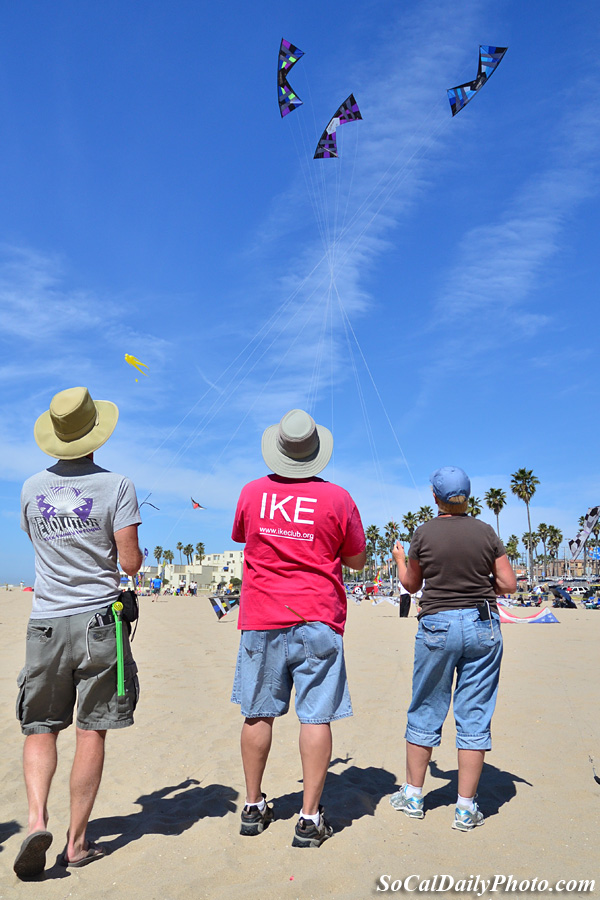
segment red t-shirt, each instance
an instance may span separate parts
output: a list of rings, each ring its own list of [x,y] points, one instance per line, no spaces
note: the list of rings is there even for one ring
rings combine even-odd
[[[347,609],[341,558],[355,556],[365,549],[365,537],[358,509],[346,490],[316,477],[301,481],[269,475],[245,485],[239,498],[232,534],[233,541],[245,543],[243,582],[237,628],[244,630],[268,630],[289,627],[304,620],[324,623],[343,635]]]

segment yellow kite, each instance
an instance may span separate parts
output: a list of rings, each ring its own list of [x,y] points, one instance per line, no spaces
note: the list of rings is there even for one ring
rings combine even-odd
[[[144,371],[141,366],[148,368],[147,364],[145,364],[140,361],[134,356],[126,353],[125,356],[125,361],[130,365],[137,369],[141,374],[148,375],[148,372]]]

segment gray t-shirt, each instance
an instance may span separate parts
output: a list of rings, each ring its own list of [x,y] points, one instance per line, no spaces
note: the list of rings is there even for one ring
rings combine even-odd
[[[490,578],[495,560],[505,554],[504,546],[491,526],[468,515],[448,516],[440,516],[425,523],[416,530],[409,549],[409,557],[419,562],[425,583],[422,596],[420,616],[458,608],[472,608],[486,599],[492,608],[497,611],[496,596]]]
[[[21,497],[21,527],[31,538],[35,551],[36,575],[31,618],[52,618],[100,609],[118,598],[120,591],[120,581],[114,532],[141,521],[135,489],[130,479],[103,469],[87,458],[60,462],[28,479],[23,486]]]

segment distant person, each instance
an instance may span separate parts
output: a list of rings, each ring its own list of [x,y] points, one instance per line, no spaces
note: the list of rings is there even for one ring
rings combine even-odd
[[[400,594],[399,613],[399,617],[408,617],[410,612],[411,600],[411,595],[404,587],[400,581],[399,586]]]
[[[300,751],[303,774],[303,801],[292,843],[294,847],[318,847],[333,834],[320,801],[332,752],[331,721],[353,715],[346,677],[342,636],[346,618],[347,605],[341,565],[360,571],[365,563],[365,539],[359,511],[345,489],[316,477],[328,463],[334,446],[331,432],[302,410],[292,410],[262,434],[262,456],[272,473],[244,486],[238,502],[232,534],[233,540],[245,543],[244,570],[238,621],[241,637],[232,700],[240,705],[245,720],[242,727],[241,746],[246,786],[246,802],[241,815],[241,835],[259,835],[274,818],[262,789],[262,778],[271,746],[273,719],[288,712],[292,687],[296,690],[295,705],[300,724]]]
[[[153,603],[155,598],[160,595],[161,588],[162,586],[162,582],[161,578],[157,576],[152,581]]]
[[[456,467],[443,467],[431,475],[434,498],[438,508],[437,517],[421,525],[415,532],[406,562],[404,549],[398,540],[393,551],[401,582],[408,591],[417,592],[424,582],[415,647],[412,696],[406,731],[406,783],[390,799],[391,805],[411,817],[424,818],[423,786],[433,747],[440,745],[442,729],[452,699],[457,732],[458,764],[458,794],[453,827],[466,832],[485,822],[475,799],[486,751],[491,749],[491,721],[496,702],[503,645],[495,594],[515,591],[516,580],[503,546],[492,527],[467,514],[470,480],[464,471]]]
[[[70,820],[62,865],[79,868],[104,856],[106,851],[86,838],[86,829],[102,775],[106,730],[131,726],[138,693],[136,669],[124,626],[125,696],[117,698],[117,648],[112,603],[120,597],[119,561],[122,570],[133,577],[143,561],[136,534],[141,521],[134,486],[128,478],[109,472],[94,463],[93,453],[107,441],[117,424],[118,408],[109,401],[93,401],[87,389],[79,386],[59,392],[35,424],[34,435],[39,448],[59,462],[26,480],[21,494],[21,524],[34,545],[36,574],[32,611],[27,631],[26,662],[18,680],[17,712],[25,738],[23,764],[29,807],[29,828],[13,866],[19,878],[35,876],[44,870],[46,853],[53,839],[48,829],[47,801],[57,761],[57,738],[60,731],[70,726],[77,697],[76,746],[70,781]]]

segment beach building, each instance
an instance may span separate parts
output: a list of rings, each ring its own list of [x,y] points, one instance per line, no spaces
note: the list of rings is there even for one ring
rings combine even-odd
[[[160,566],[160,573],[166,583],[177,586],[184,579],[187,588],[192,581],[196,582],[199,590],[210,591],[216,591],[219,586],[228,586],[233,578],[242,579],[244,551],[235,549],[217,553],[206,554],[202,560],[202,565],[195,561],[192,565],[167,563]],[[159,573],[159,568],[156,564],[143,566],[140,570],[146,584]]]

